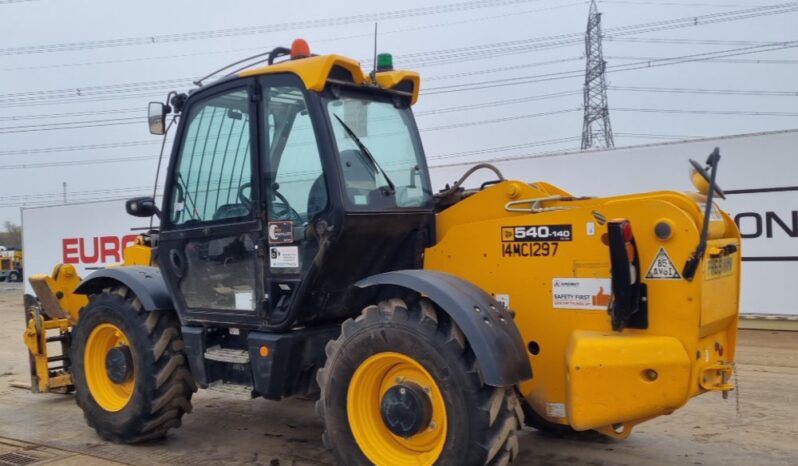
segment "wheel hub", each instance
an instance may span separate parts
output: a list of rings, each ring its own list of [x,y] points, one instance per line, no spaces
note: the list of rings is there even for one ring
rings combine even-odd
[[[380,410],[383,421],[388,429],[395,435],[407,438],[419,433],[430,425],[433,410],[430,398],[421,386],[412,382],[404,382],[391,387],[384,393],[380,405]]]
[[[113,383],[120,384],[126,381],[131,376],[133,366],[131,353],[129,347],[125,345],[112,347],[106,354],[106,371],[109,378]]]

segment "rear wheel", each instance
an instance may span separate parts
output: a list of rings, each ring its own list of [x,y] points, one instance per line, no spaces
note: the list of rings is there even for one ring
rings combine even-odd
[[[196,387],[187,367],[179,325],[173,313],[165,311],[146,312],[133,294],[126,287],[117,287],[92,296],[88,304],[82,311],[74,333],[71,351],[72,371],[77,403],[82,409],[88,424],[96,430],[101,437],[114,442],[132,443],[165,436],[169,429],[180,425],[182,416],[191,410],[190,400]]]
[[[20,281],[20,277],[18,272],[13,271],[8,274],[7,282],[16,282]]]
[[[339,464],[378,465],[504,465],[513,461],[518,451],[516,432],[521,426],[523,414],[513,389],[487,386],[482,382],[474,355],[456,324],[426,299],[412,300],[409,305],[401,299],[393,299],[366,308],[358,318],[344,322],[341,337],[327,345],[327,362],[317,375],[322,394],[317,407],[325,423],[324,443],[333,448]]]

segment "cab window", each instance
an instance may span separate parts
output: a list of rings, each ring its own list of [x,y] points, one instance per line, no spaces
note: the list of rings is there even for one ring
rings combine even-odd
[[[350,209],[363,210],[380,210],[402,208],[428,208],[432,203],[432,194],[429,180],[424,169],[424,158],[410,108],[395,105],[390,98],[373,95],[345,92],[337,98],[325,97],[325,105],[333,132],[344,184],[345,201]]]
[[[250,121],[248,93],[244,88],[215,96],[192,106],[188,114],[184,140],[180,149],[174,176],[169,219],[173,225],[184,225],[230,219],[252,217],[251,193],[252,179],[252,148],[250,142]]]
[[[299,88],[291,86],[269,87],[265,103],[265,113],[269,127],[269,162],[272,173],[272,184],[268,212],[269,220],[288,220],[301,225],[310,223],[327,205],[327,191],[316,137],[303,93]]]

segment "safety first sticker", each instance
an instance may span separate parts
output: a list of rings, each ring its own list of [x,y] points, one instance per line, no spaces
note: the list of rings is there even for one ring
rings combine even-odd
[[[553,308],[568,309],[601,310],[607,310],[610,300],[611,294],[611,278],[552,278],[552,288]]]
[[[660,247],[645,277],[647,279],[673,280],[677,280],[682,278],[678,270],[664,247]]]

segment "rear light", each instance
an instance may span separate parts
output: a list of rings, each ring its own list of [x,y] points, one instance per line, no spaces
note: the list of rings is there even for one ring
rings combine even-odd
[[[648,322],[646,296],[646,285],[640,282],[639,263],[639,257],[631,223],[626,219],[614,219],[608,223],[608,243],[610,252],[612,289],[612,295],[608,311],[611,317],[613,330],[620,331],[626,328],[648,328]]]
[[[621,229],[624,241],[628,242],[632,241],[633,237],[633,233],[632,229],[631,224],[628,220],[619,220],[623,223],[621,225]]]

